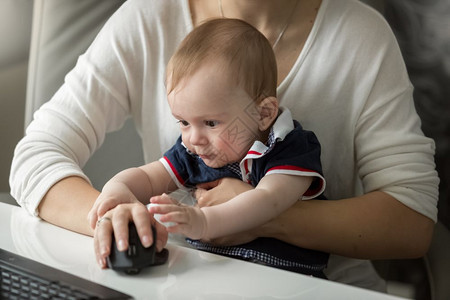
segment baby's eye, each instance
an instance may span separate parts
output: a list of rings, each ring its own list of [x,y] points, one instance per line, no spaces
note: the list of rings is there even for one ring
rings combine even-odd
[[[209,127],[216,127],[219,123],[218,121],[206,120],[208,121],[204,121],[205,125]]]
[[[178,123],[182,126],[188,126],[189,124],[187,121],[183,120],[178,120],[177,123]]]

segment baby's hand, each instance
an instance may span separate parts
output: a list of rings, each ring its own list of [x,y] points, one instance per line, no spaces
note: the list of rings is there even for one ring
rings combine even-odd
[[[200,239],[204,238],[207,231],[206,217],[201,209],[197,207],[184,205],[171,198],[167,194],[163,194],[160,196],[155,196],[150,199],[151,204],[159,204],[156,206],[151,206],[148,211],[153,214],[159,214],[163,215],[158,219],[162,222],[172,222],[177,224],[167,227],[167,231],[171,233],[180,233],[192,239]]]
[[[91,228],[95,229],[97,220],[101,217],[108,211],[112,209],[120,204],[127,203],[132,203],[139,202],[138,200],[125,184],[118,182],[110,182],[112,181],[106,183],[101,193],[96,200],[93,206],[88,214],[88,220]]]

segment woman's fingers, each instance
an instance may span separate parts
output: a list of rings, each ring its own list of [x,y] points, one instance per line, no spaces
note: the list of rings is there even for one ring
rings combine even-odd
[[[168,232],[165,226],[157,221],[155,220],[153,216],[151,216],[151,221],[152,225],[156,230],[156,248],[157,252],[161,252],[167,243],[168,239]]]
[[[217,187],[220,183],[220,179],[217,180],[209,182],[201,183],[197,184],[196,187],[201,189],[208,190]]]
[[[197,201],[199,207],[205,207],[217,205],[228,201],[238,195],[244,192],[253,188],[252,186],[245,182],[241,180],[234,178],[226,177],[209,183],[205,183],[197,185],[197,189],[195,190],[194,195]]]
[[[96,215],[99,217],[103,216],[106,212],[121,204],[130,203],[135,203],[139,201],[135,198],[133,197],[124,202],[122,199],[118,198],[111,198],[107,200],[101,201],[101,202],[97,207]]]
[[[149,213],[146,207],[142,205],[133,208],[131,212],[132,218],[141,241],[142,245],[147,248],[151,246],[154,242],[153,239],[153,235],[151,225],[152,227],[152,221],[153,217]]]
[[[101,268],[106,268],[106,257],[110,254],[113,228],[112,223],[112,219],[106,216],[105,216],[99,220],[95,228],[94,237],[94,249],[97,261]]]
[[[131,220],[132,222],[131,210],[128,205],[119,205],[113,210],[114,212],[112,219],[113,228],[114,232],[114,236],[118,251],[125,251],[128,247],[128,225]]]
[[[89,224],[93,230],[94,229],[95,229],[96,224],[98,220],[97,210],[99,202],[96,200],[93,205],[91,209],[88,214],[88,220]]]
[[[100,217],[101,217],[107,212],[117,206],[121,204],[130,203],[141,203],[132,195],[127,195],[127,197],[118,197],[116,198],[104,196],[101,194],[96,200],[93,206],[88,214],[88,221],[91,227],[91,228],[95,229],[96,223]]]

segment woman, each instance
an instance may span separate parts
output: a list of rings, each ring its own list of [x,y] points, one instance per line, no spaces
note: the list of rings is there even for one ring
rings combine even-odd
[[[350,0],[313,0],[273,1],[237,1],[225,0],[159,1],[129,0],[110,20],[72,72],[67,76],[65,84],[49,103],[40,109],[16,151],[11,173],[12,193],[20,204],[47,221],[72,230],[95,236],[96,253],[99,260],[109,253],[109,241],[113,226],[116,237],[124,237],[129,219],[136,221],[141,236],[149,234],[149,223],[156,223],[143,205],[122,205],[104,214],[113,221],[104,218],[93,232],[85,218],[99,193],[90,186],[79,166],[85,163],[107,131],[118,129],[128,115],[132,115],[142,136],[146,162],[155,159],[173,143],[177,136],[177,127],[166,104],[163,70],[178,44],[194,26],[209,18],[228,17],[243,19],[261,31],[274,46],[278,67],[278,93],[281,105],[289,107],[295,119],[301,119],[304,128],[315,132],[323,148],[322,157],[324,173],[328,184],[325,196],[336,201],[309,201],[300,202],[265,226],[231,237],[225,237],[214,242],[225,244],[238,244],[260,237],[274,237],[299,246],[333,253],[327,274],[330,279],[376,289],[383,289],[368,261],[344,259],[340,256],[367,259],[420,257],[427,251],[436,217],[437,188],[438,180],[433,161],[434,143],[423,136],[412,99],[412,88],[394,36],[382,18],[364,5]],[[210,205],[225,200],[251,187],[227,178],[214,189],[198,189],[197,196],[200,205]],[[157,224],[158,235],[157,248],[161,249],[167,241],[167,234],[163,227]]]

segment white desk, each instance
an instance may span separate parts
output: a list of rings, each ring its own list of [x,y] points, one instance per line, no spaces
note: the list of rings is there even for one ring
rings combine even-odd
[[[131,295],[138,299],[282,299],[400,299],[391,296],[315,278],[206,253],[184,247],[171,242],[166,246],[170,252],[168,262],[164,265],[143,270],[140,274],[132,276],[118,273],[111,270],[101,270],[95,261],[92,238],[71,232],[31,217],[21,208],[0,202],[0,247],[4,249],[112,288]]]

